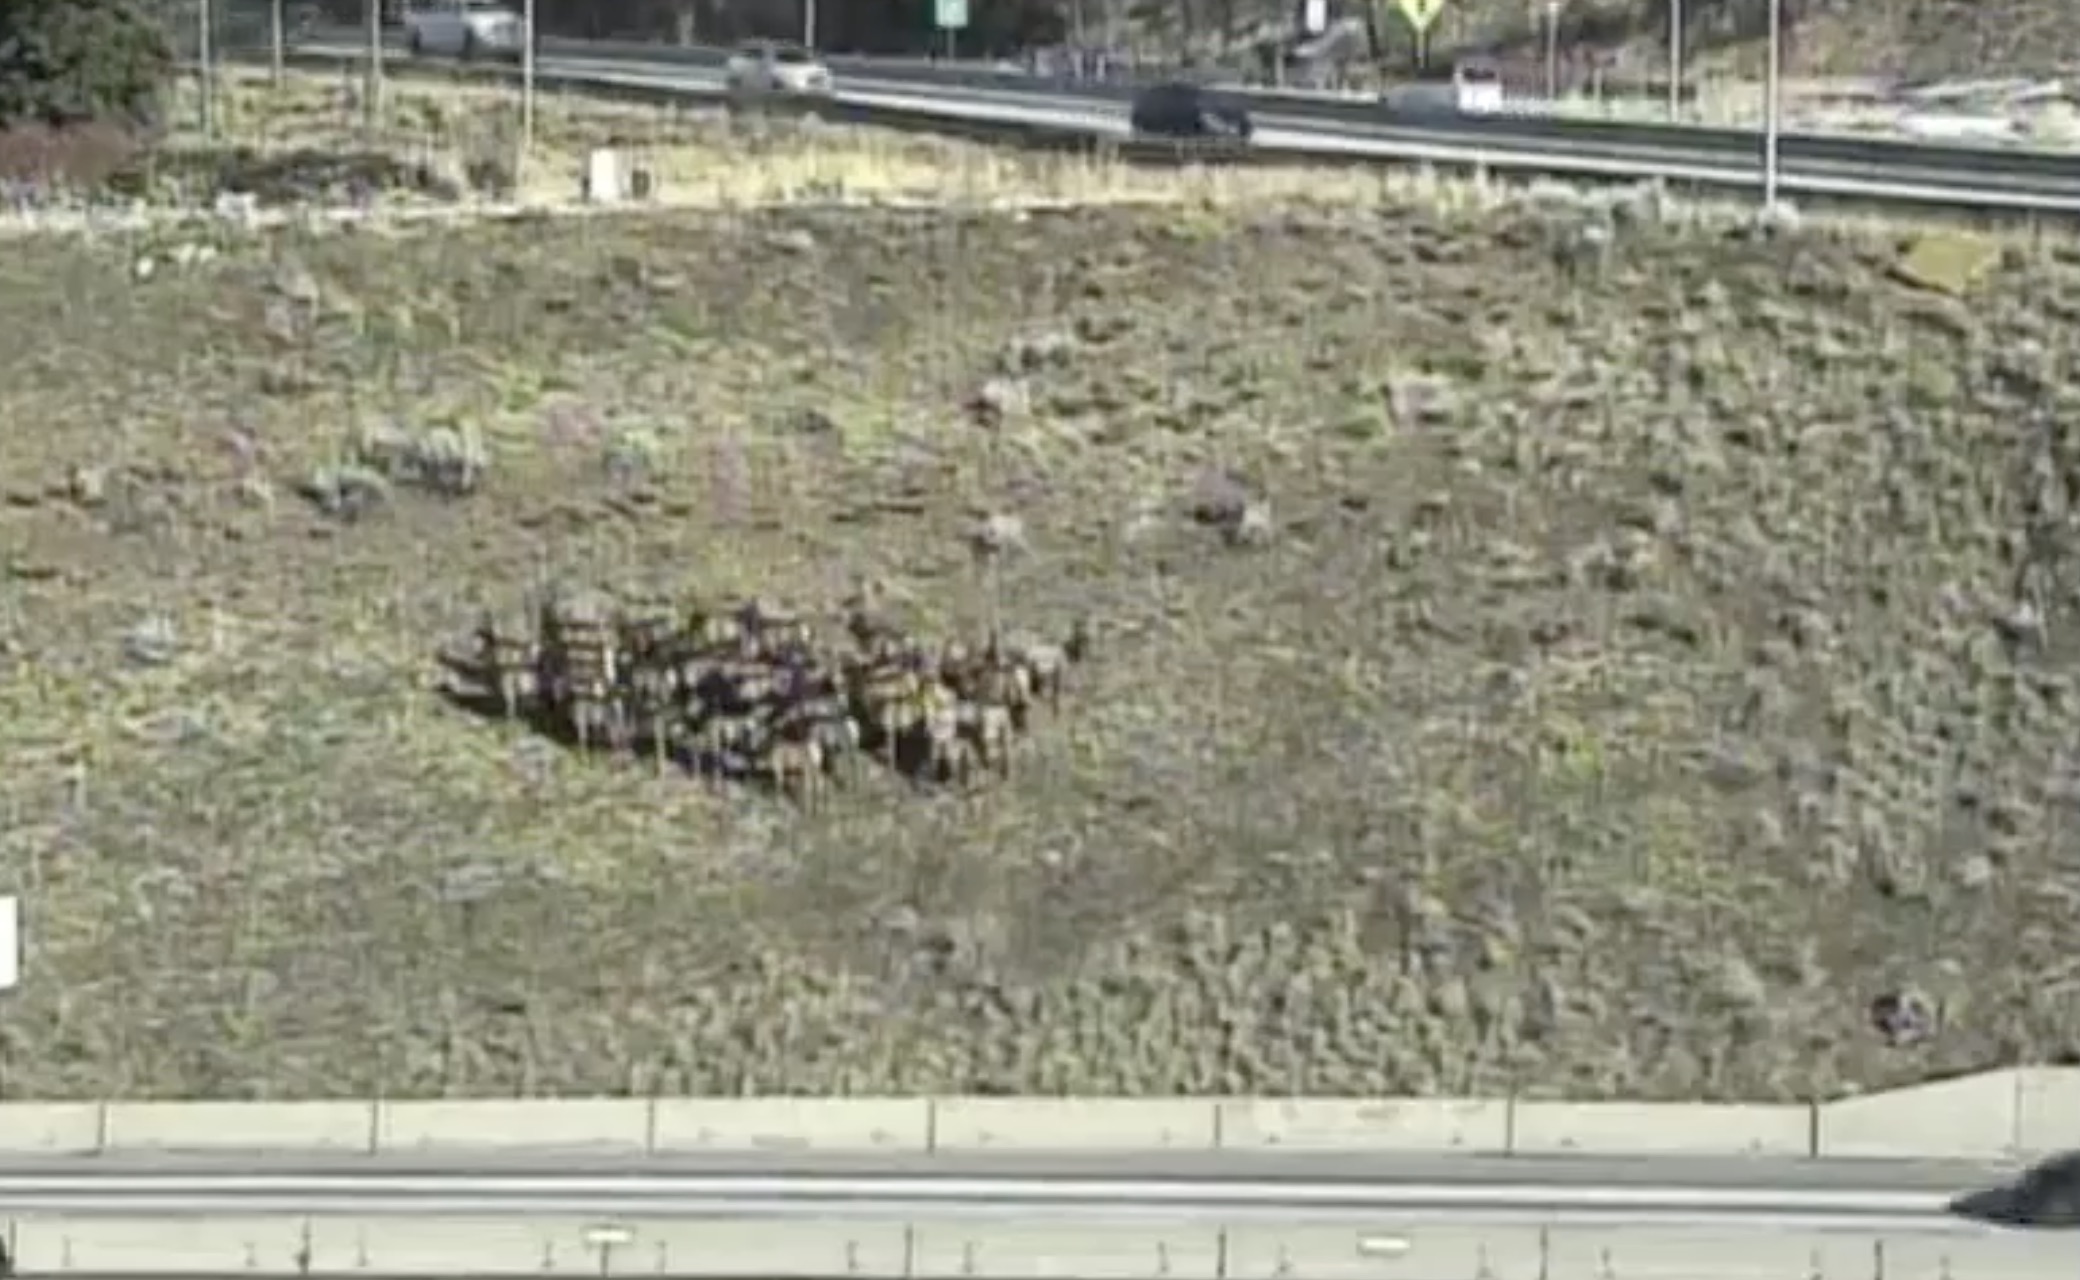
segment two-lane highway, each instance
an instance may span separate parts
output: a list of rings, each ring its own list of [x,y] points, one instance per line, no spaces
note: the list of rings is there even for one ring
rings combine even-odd
[[[1408,165],[1597,180],[1654,180],[1713,188],[1754,190],[1761,182],[1760,137],[1733,131],[1505,119],[1335,120],[1260,108],[1252,152],[1258,160]],[[2041,214],[2080,215],[2080,154],[2016,150],[1981,150],[1851,138],[1786,136],[1781,152],[1780,189],[1791,196]],[[937,122],[966,133],[993,133],[1009,140],[1030,132],[1122,140],[1129,135],[1121,103],[1031,90],[906,83],[859,76],[842,79],[836,103],[849,118],[925,128]],[[580,87],[591,85],[663,98],[714,99],[722,92],[716,69],[662,57],[655,61],[577,53],[580,43],[564,41],[537,60],[543,82]],[[365,48],[344,42],[299,46],[299,55],[346,62],[366,56]]]

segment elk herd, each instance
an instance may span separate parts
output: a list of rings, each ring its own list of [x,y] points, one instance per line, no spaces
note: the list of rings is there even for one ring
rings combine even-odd
[[[1070,669],[1087,658],[1091,635],[1080,621],[1061,642],[1007,642],[993,630],[975,643],[927,642],[884,620],[862,596],[847,602],[833,622],[843,638],[833,644],[809,617],[761,599],[716,606],[692,601],[621,601],[601,592],[547,595],[522,625],[505,625],[486,613],[470,645],[442,654],[443,664],[462,684],[452,692],[508,719],[525,721],[581,748],[650,755],[661,772],[675,764],[708,779],[760,779],[809,806],[877,759],[907,778],[966,786],[987,776],[1010,777],[1016,742],[1037,712],[1058,712]]]

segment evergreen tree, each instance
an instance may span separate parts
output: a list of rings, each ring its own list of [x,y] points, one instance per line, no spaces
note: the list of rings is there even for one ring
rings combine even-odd
[[[134,126],[154,124],[175,69],[171,48],[158,19],[137,0],[0,0],[0,127],[36,122],[57,127],[93,121]]]

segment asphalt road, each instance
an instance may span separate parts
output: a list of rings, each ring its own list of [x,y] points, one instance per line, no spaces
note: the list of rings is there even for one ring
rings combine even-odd
[[[1761,153],[1758,135],[1657,126],[1573,126],[1556,121],[1452,118],[1409,122],[1328,120],[1258,109],[1252,151],[1300,162],[1312,157],[1344,163],[1419,164],[1548,174],[1561,178],[1645,180],[1751,190],[1760,185]],[[1785,137],[1780,153],[1780,190],[1792,198],[1823,198],[2072,216],[2080,213],[2080,154],[1926,146],[1875,140]],[[944,120],[972,130],[1072,132],[1123,139],[1129,135],[1123,104],[1062,94],[883,81],[862,75],[842,78],[837,97],[855,116]],[[564,52],[578,42],[560,42],[558,52],[544,52],[536,69],[546,82],[611,85],[664,96],[713,97],[721,92],[716,69],[674,61],[643,62],[623,53],[603,57]],[[300,44],[299,54],[347,61],[366,57],[365,46],[345,42]]]

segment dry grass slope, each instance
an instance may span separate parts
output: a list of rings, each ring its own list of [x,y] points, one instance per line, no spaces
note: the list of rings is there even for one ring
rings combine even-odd
[[[1897,283],[1894,244],[1820,233],[1764,240],[1642,222],[1586,261],[1548,213],[1386,205],[996,215],[749,212],[269,240],[139,282],[124,246],[53,242],[0,261],[0,415],[0,752],[0,868],[30,902],[30,977],[0,1024],[0,1076],[9,1095],[224,1097],[658,1091],[1414,1092],[1785,1098],[2073,1050],[2074,743],[2080,739],[2071,536],[2080,255],[2018,246],[1962,300]],[[1047,633],[1091,616],[1096,650],[1067,717],[1035,725],[1016,786],[930,799],[870,782],[811,812],[554,751],[443,704],[430,650],[524,588],[565,579],[642,592],[764,593],[819,608],[876,578],[906,626],[973,633],[995,609]],[[371,428],[475,442],[469,493],[395,487],[350,520],[295,493]],[[1933,1036],[1880,1036],[1871,1002],[1907,990],[1941,1015]],[[979,571],[969,539],[988,518],[1015,517],[1024,544]],[[1248,502],[1225,538],[1191,511]]]
[[[2066,74],[2080,56],[2080,8],[2046,0],[1787,0],[1786,12],[1801,15],[1787,45],[1787,73],[1796,76],[1893,76],[1943,78]],[[1624,50],[1626,65],[1659,70],[1665,66],[1667,0],[1586,0],[1564,6],[1564,20],[1591,47]],[[1688,0],[1684,7],[1693,57],[1703,66],[1725,66],[1760,75],[1767,18],[1766,0]],[[1510,0],[1453,0],[1441,18],[1436,34],[1446,47],[1498,42],[1526,53],[1536,68],[1544,39],[1538,9]]]

